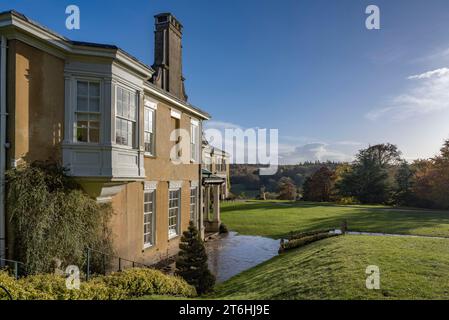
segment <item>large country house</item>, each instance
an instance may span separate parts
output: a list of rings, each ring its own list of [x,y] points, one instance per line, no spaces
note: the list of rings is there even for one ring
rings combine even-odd
[[[209,204],[206,211],[203,207],[204,193],[215,200],[219,219],[219,199],[223,197],[221,187],[227,180],[209,171],[203,177],[202,158],[202,122],[210,118],[209,114],[195,107],[187,101],[182,70],[182,25],[173,15],[166,13],[155,16],[155,54],[153,67],[147,66],[116,46],[72,41],[53,32],[17,12],[9,11],[0,14],[1,59],[0,160],[0,256],[14,257],[7,217],[5,210],[5,193],[4,178],[5,170],[38,160],[52,160],[60,162],[81,185],[88,194],[101,202],[110,202],[115,212],[111,224],[116,255],[139,262],[154,263],[177,253],[180,236],[192,219],[203,232],[218,230],[219,220],[209,217]],[[181,139],[175,133],[179,129],[189,133],[189,143],[183,148],[176,147]]]

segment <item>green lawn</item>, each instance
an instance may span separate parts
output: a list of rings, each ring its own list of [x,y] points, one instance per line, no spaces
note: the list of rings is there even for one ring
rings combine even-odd
[[[216,287],[214,294],[201,298],[214,299],[256,299],[260,300],[287,299],[299,300],[314,299],[449,299],[449,239],[418,238],[410,237],[345,235],[339,237],[326,239],[283,254],[238,275]],[[339,227],[343,220],[347,220],[349,229],[359,231],[436,236],[449,237],[449,212],[430,210],[392,208],[384,206],[342,206],[331,204],[299,203],[280,201],[259,202],[258,201],[226,203],[222,208],[222,219],[229,229],[247,235],[257,235],[279,238],[293,231],[307,231],[335,227]],[[376,265],[380,268],[381,290],[368,290],[365,285],[367,276],[365,271],[368,265]],[[155,299],[160,299],[165,297],[145,297]]]
[[[449,211],[409,209],[402,209],[383,206],[342,206],[330,204],[324,204],[278,201],[249,201],[243,202],[224,203],[222,207],[222,221],[232,230],[247,235],[258,235],[275,238],[280,238],[291,231],[307,231],[326,228],[340,227],[343,220],[347,220],[349,229],[355,231],[378,232],[401,234],[410,234],[449,237]]]
[[[341,237],[326,239],[276,257],[256,267],[246,271],[217,286],[214,294],[208,297],[214,299],[409,299],[449,299],[449,239],[416,238],[412,237],[384,237],[347,235]],[[229,229],[247,235],[257,235],[279,238],[293,231],[306,231],[336,227],[340,227],[342,220],[347,220],[349,230],[360,231],[449,237],[449,212],[444,211],[396,208],[381,206],[341,206],[332,204],[300,203],[280,201],[248,201],[223,204],[222,219]],[[365,271],[368,265],[378,265],[381,272],[381,290],[368,290],[365,285],[366,277]]]
[[[336,238],[326,239],[276,257],[254,268],[242,273],[218,286],[214,295],[209,298],[217,299],[260,299],[264,300],[281,299],[407,299],[449,299],[449,240],[443,239],[358,236],[342,236]],[[380,267],[381,290],[368,290],[365,285],[366,277],[365,270],[368,265],[376,265]]]

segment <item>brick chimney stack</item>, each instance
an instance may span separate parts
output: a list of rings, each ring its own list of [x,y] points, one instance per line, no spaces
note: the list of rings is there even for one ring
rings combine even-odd
[[[155,59],[153,67],[156,72],[152,80],[153,83],[182,100],[187,102],[187,95],[185,94],[184,79],[182,72],[182,33],[183,27],[179,21],[170,13],[163,13],[155,16]]]

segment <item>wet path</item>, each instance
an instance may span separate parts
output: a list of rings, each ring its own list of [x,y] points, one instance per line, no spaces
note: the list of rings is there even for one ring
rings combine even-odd
[[[258,265],[278,255],[278,250],[280,245],[279,240],[257,236],[247,236],[239,235],[235,232],[230,232],[229,234],[221,235],[213,239],[206,242],[206,249],[208,256],[209,267],[212,272],[217,278],[217,282],[221,283],[242,272]],[[346,234],[353,235],[360,235],[375,236],[424,238],[445,239],[449,239],[444,237],[398,234],[393,234],[349,231]],[[331,232],[342,233],[338,229]]]
[[[217,282],[223,282],[234,276],[263,262],[270,259],[278,254],[279,245],[279,241],[268,238],[253,236],[243,236],[231,231],[228,235],[221,235],[216,238],[206,242],[206,250],[208,254],[209,269],[217,276]]]

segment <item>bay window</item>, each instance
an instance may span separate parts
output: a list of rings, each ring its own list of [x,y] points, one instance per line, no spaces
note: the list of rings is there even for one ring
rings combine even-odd
[[[76,109],[75,114],[76,120],[75,124],[76,130],[76,136],[75,138],[76,142],[89,143],[99,143],[100,137],[100,82],[82,81],[77,81],[76,92]]]
[[[136,93],[122,88],[117,86],[116,119],[116,144],[130,147],[135,148],[136,144],[137,118],[137,97]]]

